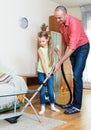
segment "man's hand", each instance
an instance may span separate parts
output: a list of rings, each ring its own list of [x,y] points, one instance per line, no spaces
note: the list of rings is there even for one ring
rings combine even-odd
[[[57,73],[55,72],[59,70],[61,65],[60,66],[60,62],[57,62],[54,67],[53,72],[53,73]]]
[[[64,54],[62,55],[60,59],[56,64],[54,67],[53,72],[54,73],[60,69],[58,68],[60,68],[62,63],[70,57],[71,55],[75,50],[71,49],[68,47],[67,47]]]

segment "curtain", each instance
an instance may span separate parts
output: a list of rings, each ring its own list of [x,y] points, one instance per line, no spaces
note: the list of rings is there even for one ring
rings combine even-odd
[[[82,17],[82,22],[86,33],[89,39],[89,40],[91,44],[91,5],[85,5],[87,6],[83,6],[81,7]],[[91,83],[91,51],[90,51],[88,56],[85,69],[83,75],[83,82],[86,83]]]
[[[56,72],[54,76],[54,90],[55,92],[59,92],[60,90],[61,78],[60,79],[61,75],[61,71],[60,70]],[[60,41],[61,43],[60,33],[52,31],[51,30],[51,34],[53,41],[54,45],[60,50],[61,48]],[[56,63],[58,61],[58,57],[57,54],[54,53],[54,62]]]

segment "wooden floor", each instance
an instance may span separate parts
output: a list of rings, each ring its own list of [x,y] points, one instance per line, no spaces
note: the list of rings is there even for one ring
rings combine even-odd
[[[44,116],[57,119],[66,121],[67,123],[68,124],[61,126],[57,126],[59,127],[52,129],[55,130],[90,130],[91,128],[91,90],[85,89],[83,89],[83,100],[81,112],[79,113],[74,114],[70,115],[65,115],[64,113],[64,109],[61,108],[57,106],[57,108],[59,108],[61,112],[59,113],[54,112],[50,110],[50,105],[46,105],[46,111],[44,115]],[[69,98],[69,94],[66,92],[62,92],[60,95],[60,93],[58,94],[57,92],[56,97],[56,102],[63,103],[67,102]],[[40,111],[39,98],[34,100],[33,98],[33,104],[37,111],[38,112]],[[34,113],[33,112],[29,106],[26,110],[26,112],[30,113]]]

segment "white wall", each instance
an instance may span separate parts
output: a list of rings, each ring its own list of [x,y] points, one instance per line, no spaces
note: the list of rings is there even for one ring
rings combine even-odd
[[[45,22],[46,23],[48,24],[48,20],[49,16],[53,13],[54,9],[57,5],[57,4],[48,0],[0,0],[0,64],[3,64],[11,69],[14,69],[17,74],[23,75],[28,74],[26,75],[35,74],[36,72],[37,54],[37,35],[40,30],[40,28],[41,24]],[[25,17],[28,19],[29,23],[29,25],[27,29],[23,29],[19,26],[19,22],[21,17]]]
[[[75,7],[77,8],[69,8],[67,9],[69,14],[74,16],[81,20],[82,18],[81,10],[80,7]]]
[[[53,15],[55,7],[58,5],[50,0],[0,0],[0,65],[3,64],[11,69],[15,70],[16,73],[22,75],[29,75],[34,74],[36,73],[37,55],[37,35],[40,30],[40,27],[42,23],[49,23],[48,19],[50,15]],[[21,17],[25,17],[28,19],[29,23],[29,25],[27,29],[22,29],[19,25],[20,19]],[[74,9],[73,7],[73,9],[69,9],[69,12],[73,15],[79,16],[80,18],[80,12],[78,8]]]

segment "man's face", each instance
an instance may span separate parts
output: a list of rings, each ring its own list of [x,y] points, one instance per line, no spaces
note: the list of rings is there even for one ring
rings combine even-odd
[[[64,13],[60,10],[59,11],[55,11],[54,14],[55,18],[56,18],[58,23],[61,24],[65,23],[66,19],[66,14]]]

